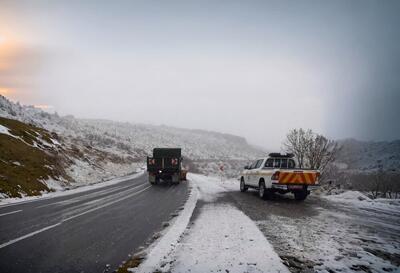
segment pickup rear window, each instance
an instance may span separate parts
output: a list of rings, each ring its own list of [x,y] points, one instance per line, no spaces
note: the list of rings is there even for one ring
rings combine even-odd
[[[293,159],[282,158],[268,158],[265,164],[266,169],[267,168],[274,168],[291,169],[295,168],[295,163]]]

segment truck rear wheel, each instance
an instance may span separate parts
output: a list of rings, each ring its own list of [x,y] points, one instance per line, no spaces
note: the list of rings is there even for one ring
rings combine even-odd
[[[299,201],[302,201],[306,199],[308,195],[308,192],[306,190],[303,190],[299,191],[295,191],[294,194],[295,199]]]

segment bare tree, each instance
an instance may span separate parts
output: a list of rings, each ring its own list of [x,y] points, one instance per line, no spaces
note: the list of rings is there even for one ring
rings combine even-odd
[[[299,129],[294,129],[289,132],[285,141],[283,145],[284,145],[286,151],[294,154],[298,163],[299,168],[308,168],[317,169],[321,171],[321,179],[325,169],[334,161],[339,150],[339,146],[335,141],[327,139],[325,136],[315,133],[311,129],[305,130],[301,128]]]
[[[380,192],[381,192],[385,191],[384,186],[384,177],[383,166],[381,162],[381,160],[377,160],[378,165],[378,169],[376,172],[371,178],[370,184],[369,188],[373,199],[375,199],[378,197],[379,197]]]
[[[290,131],[287,135],[285,142],[283,144],[287,152],[293,153],[297,161],[299,168],[303,168],[305,164],[306,156],[308,148],[308,147],[311,143],[313,136],[313,132],[309,129],[310,130],[305,130],[301,128],[299,129],[294,129]]]
[[[339,149],[337,142],[328,139],[322,135],[318,134],[313,134],[310,142],[307,147],[306,156],[308,167],[313,169],[317,169],[321,171],[321,174],[325,170],[328,165],[333,162],[336,158],[337,153]]]

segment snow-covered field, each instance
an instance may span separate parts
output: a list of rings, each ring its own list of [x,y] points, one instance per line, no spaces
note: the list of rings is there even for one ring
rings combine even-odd
[[[382,198],[372,199],[362,193],[358,191],[347,191],[336,195],[326,195],[322,197],[333,202],[343,203],[358,208],[370,209],[376,211],[382,210],[384,212],[392,211],[393,212],[400,212],[400,199],[392,199]]]
[[[234,194],[235,201],[239,203],[244,212],[249,215],[272,244],[279,255],[293,272],[400,272],[400,212],[398,206],[381,202],[369,202],[363,199],[358,199],[359,195],[352,192],[337,196],[327,197],[312,196],[303,203],[298,203],[289,196],[277,196],[274,200],[268,201],[258,200],[254,193],[250,192],[245,194]]]

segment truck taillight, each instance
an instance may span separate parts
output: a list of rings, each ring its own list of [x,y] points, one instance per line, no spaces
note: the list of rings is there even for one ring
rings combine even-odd
[[[278,171],[276,172],[272,175],[271,180],[279,180],[279,178],[280,172]]]
[[[178,163],[178,159],[174,158],[171,159],[171,164],[173,165],[177,165]]]
[[[154,165],[155,163],[155,159],[149,159],[149,165]]]

